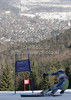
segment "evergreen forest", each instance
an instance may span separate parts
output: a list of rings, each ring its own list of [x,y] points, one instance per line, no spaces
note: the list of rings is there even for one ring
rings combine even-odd
[[[9,43],[5,44],[0,44],[0,91],[12,91],[14,90],[14,86],[15,82],[14,83],[15,77],[15,52],[17,52],[17,60],[24,60],[28,58],[28,51],[29,53],[30,60],[31,72],[32,70],[33,87],[34,90],[42,90],[48,88],[52,85],[57,83],[58,81],[57,77],[55,76],[47,76],[44,78],[43,79],[43,74],[46,73],[50,73],[57,72],[58,69],[64,69],[65,73],[68,77],[69,81],[69,90],[71,87],[71,28],[67,30],[63,33],[58,34],[60,35],[56,35],[48,39],[41,41],[38,43],[34,43],[18,42],[14,44]],[[20,72],[16,74],[16,90],[19,91],[24,91],[24,78],[27,79],[29,78],[30,82],[30,86],[31,85],[31,81],[30,72],[28,71],[24,72]],[[30,89],[29,88],[28,83],[26,86],[26,90]],[[32,87],[31,88],[32,90]]]

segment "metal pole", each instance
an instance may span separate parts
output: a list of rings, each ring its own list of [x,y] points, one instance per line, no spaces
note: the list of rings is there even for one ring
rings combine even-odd
[[[16,64],[17,56],[17,52],[15,52],[15,95],[16,93]]]
[[[33,92],[33,84],[32,75],[31,68],[30,66],[30,72],[31,80],[32,90],[32,94]],[[29,58],[29,52],[28,54],[28,60]],[[30,59],[29,62],[30,64]]]

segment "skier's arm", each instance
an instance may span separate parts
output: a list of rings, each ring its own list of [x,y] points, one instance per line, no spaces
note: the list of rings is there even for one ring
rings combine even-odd
[[[43,75],[44,79],[46,75],[47,76],[58,75],[58,72],[54,73],[49,73],[45,74],[45,72]]]
[[[46,76],[57,75],[58,75],[58,72],[54,73],[48,73],[44,75]]]

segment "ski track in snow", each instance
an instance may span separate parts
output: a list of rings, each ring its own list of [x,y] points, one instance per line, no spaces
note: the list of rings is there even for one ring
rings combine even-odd
[[[8,91],[0,91],[0,100],[71,100],[71,89],[67,89],[63,95],[61,96],[54,97],[50,96],[42,97],[22,97],[19,95],[24,94],[30,94],[31,96],[32,92],[33,91],[17,91],[15,95],[14,91],[11,92],[11,91],[6,92]],[[34,93],[33,94],[41,92],[39,91],[34,91]],[[59,91],[55,94],[60,94],[60,91]]]

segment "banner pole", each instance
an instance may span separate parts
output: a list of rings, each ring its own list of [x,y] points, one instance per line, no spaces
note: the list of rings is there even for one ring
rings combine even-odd
[[[30,66],[30,72],[31,80],[32,90],[32,94],[33,92],[33,85],[32,74],[31,68]],[[29,58],[29,51],[28,53],[28,60]],[[30,59],[29,62],[30,64]]]
[[[25,86],[25,82],[24,83],[24,92],[26,90]],[[25,79],[24,77],[24,82],[25,80]]]
[[[16,93],[16,64],[17,56],[17,52],[15,52],[15,95]]]

